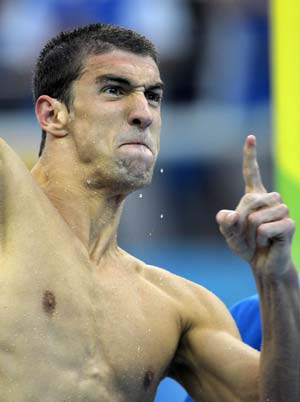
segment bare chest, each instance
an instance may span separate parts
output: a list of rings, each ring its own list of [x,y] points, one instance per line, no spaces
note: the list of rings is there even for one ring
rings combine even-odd
[[[0,402],[149,402],[153,400],[156,387],[169,365],[176,350],[179,334],[177,319],[168,297],[150,283],[132,276],[105,275],[97,278],[84,251],[63,219],[35,183],[23,165],[9,148],[1,145],[2,166],[0,227]]]
[[[44,395],[46,402],[53,402],[72,395],[72,402],[141,401],[153,401],[156,389],[171,362],[177,347],[178,337],[177,323],[172,308],[156,289],[143,281],[132,282],[133,276],[119,278],[106,276],[100,280],[84,264],[71,267],[61,266],[61,260],[53,255],[50,263],[30,271],[12,266],[4,267],[0,274],[0,319],[1,323],[0,338],[0,371],[5,374],[2,389],[4,395],[6,389],[16,389],[16,401],[29,402]],[[18,399],[23,392],[28,388],[29,399]]]

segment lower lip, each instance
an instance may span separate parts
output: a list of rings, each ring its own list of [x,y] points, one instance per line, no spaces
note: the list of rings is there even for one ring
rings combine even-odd
[[[133,143],[131,144],[124,144],[119,148],[129,153],[136,154],[136,153],[141,154],[141,153],[151,155],[149,156],[153,156],[152,153],[149,148],[142,144]]]

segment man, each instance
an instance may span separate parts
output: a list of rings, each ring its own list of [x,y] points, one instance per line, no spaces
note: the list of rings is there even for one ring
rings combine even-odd
[[[5,143],[1,143],[1,268],[0,401],[21,402],[152,402],[158,385],[166,375],[178,380],[196,401],[299,401],[299,367],[294,357],[299,355],[299,293],[296,272],[290,258],[290,242],[294,226],[277,193],[267,193],[262,186],[256,161],[255,137],[247,137],[244,153],[244,175],[246,183],[246,193],[235,211],[220,211],[216,218],[230,247],[249,262],[256,278],[263,311],[264,349],[260,359],[257,351],[242,343],[233,321],[223,304],[206,289],[159,268],[147,265],[117,247],[116,234],[124,199],[128,193],[150,183],[159,145],[162,86],[155,49],[149,41],[133,32],[114,26],[97,24],[59,35],[47,44],[39,58],[34,80],[35,110],[43,135],[40,157],[30,174],[16,155]]]
[[[240,301],[233,305],[230,309],[231,314],[234,319],[237,326],[239,330],[242,340],[249,345],[258,350],[260,350],[261,346],[261,341],[262,337],[261,330],[261,324],[259,308],[259,302],[257,294],[256,294]],[[189,395],[185,400],[185,402],[193,402]]]

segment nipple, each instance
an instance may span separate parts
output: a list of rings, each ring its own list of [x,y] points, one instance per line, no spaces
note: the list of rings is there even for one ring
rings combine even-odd
[[[45,312],[49,314],[53,314],[55,310],[56,304],[56,300],[54,295],[51,291],[47,290],[44,292],[43,299],[43,308]]]
[[[154,373],[150,370],[149,370],[145,373],[144,380],[144,387],[146,391],[150,386],[154,378]]]

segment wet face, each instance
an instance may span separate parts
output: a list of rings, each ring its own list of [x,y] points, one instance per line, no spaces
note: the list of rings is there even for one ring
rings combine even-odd
[[[88,56],[80,79],[74,82],[72,89],[73,101],[70,107],[70,122],[69,129],[80,163],[84,164],[89,176],[86,181],[96,188],[108,187],[115,191],[125,192],[134,190],[150,183],[159,148],[159,141],[161,121],[160,108],[162,93],[162,84],[157,66],[150,56],[142,56],[119,50],[115,50],[105,54]]]

